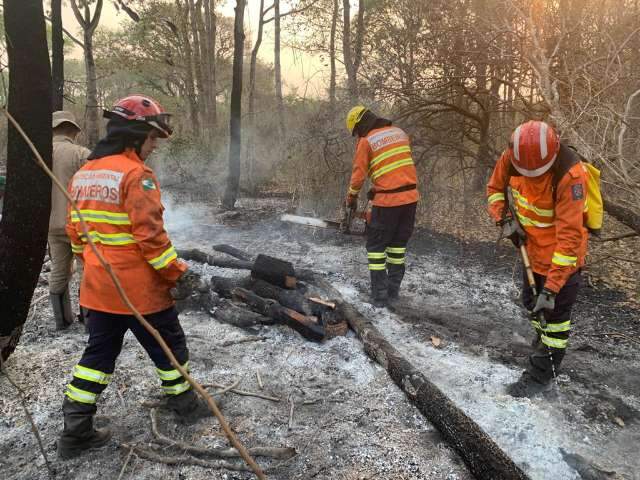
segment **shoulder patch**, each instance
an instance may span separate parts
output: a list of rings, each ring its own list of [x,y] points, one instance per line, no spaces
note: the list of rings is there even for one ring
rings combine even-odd
[[[151,190],[156,190],[156,186],[152,178],[146,178],[141,181],[142,188],[146,191]]]
[[[571,190],[572,188],[572,196],[573,200],[580,200],[584,198],[584,192],[583,185],[581,184],[574,184],[576,185],[572,185]]]

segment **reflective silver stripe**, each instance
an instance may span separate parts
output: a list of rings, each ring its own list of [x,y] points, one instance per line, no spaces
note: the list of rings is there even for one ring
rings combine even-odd
[[[513,144],[513,153],[516,160],[518,161],[520,160],[519,151],[519,145],[521,126],[518,126],[515,131],[514,133]]]
[[[80,389],[68,383],[65,393],[69,398],[75,401],[82,403],[91,404],[96,404],[97,394]]]
[[[544,122],[540,122],[540,137],[539,141],[541,158],[544,159],[548,154],[547,143],[547,139],[548,125]]]
[[[91,369],[80,365],[75,365],[73,372],[73,376],[81,379],[104,385],[108,384],[110,380],[112,375],[96,370]]]

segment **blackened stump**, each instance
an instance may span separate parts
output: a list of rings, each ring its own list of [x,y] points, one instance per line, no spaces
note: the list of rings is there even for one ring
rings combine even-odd
[[[293,266],[290,262],[271,257],[266,255],[260,254],[256,259],[250,272],[254,278],[261,279],[278,286],[291,289],[295,288],[296,282],[295,272]]]

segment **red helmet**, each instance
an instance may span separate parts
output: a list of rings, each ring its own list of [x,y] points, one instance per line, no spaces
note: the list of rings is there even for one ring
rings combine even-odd
[[[162,106],[155,100],[150,97],[138,94],[134,94],[118,100],[112,109],[104,111],[104,117],[110,119],[118,116],[128,120],[144,122],[159,131],[164,139],[168,137],[172,134],[172,129],[169,124],[171,114],[165,112]]]
[[[511,157],[511,161],[515,169],[522,175],[526,177],[537,177],[542,175],[550,169],[556,159],[560,146],[559,138],[553,128],[546,123],[541,121],[529,121],[516,128],[512,136],[510,146],[513,153]]]

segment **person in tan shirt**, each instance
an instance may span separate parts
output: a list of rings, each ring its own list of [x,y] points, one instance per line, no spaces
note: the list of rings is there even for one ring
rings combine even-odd
[[[62,330],[68,327],[73,321],[73,314],[70,301],[68,285],[72,275],[73,254],[70,241],[65,230],[67,210],[67,201],[63,193],[54,187],[52,191],[48,239],[51,262],[51,271],[49,277],[50,300],[54,314],[57,330]],[[75,143],[77,137],[81,130],[72,113],[67,111],[55,111],[53,115],[53,172],[63,185],[67,185],[72,177],[84,164],[90,153],[88,149]]]

